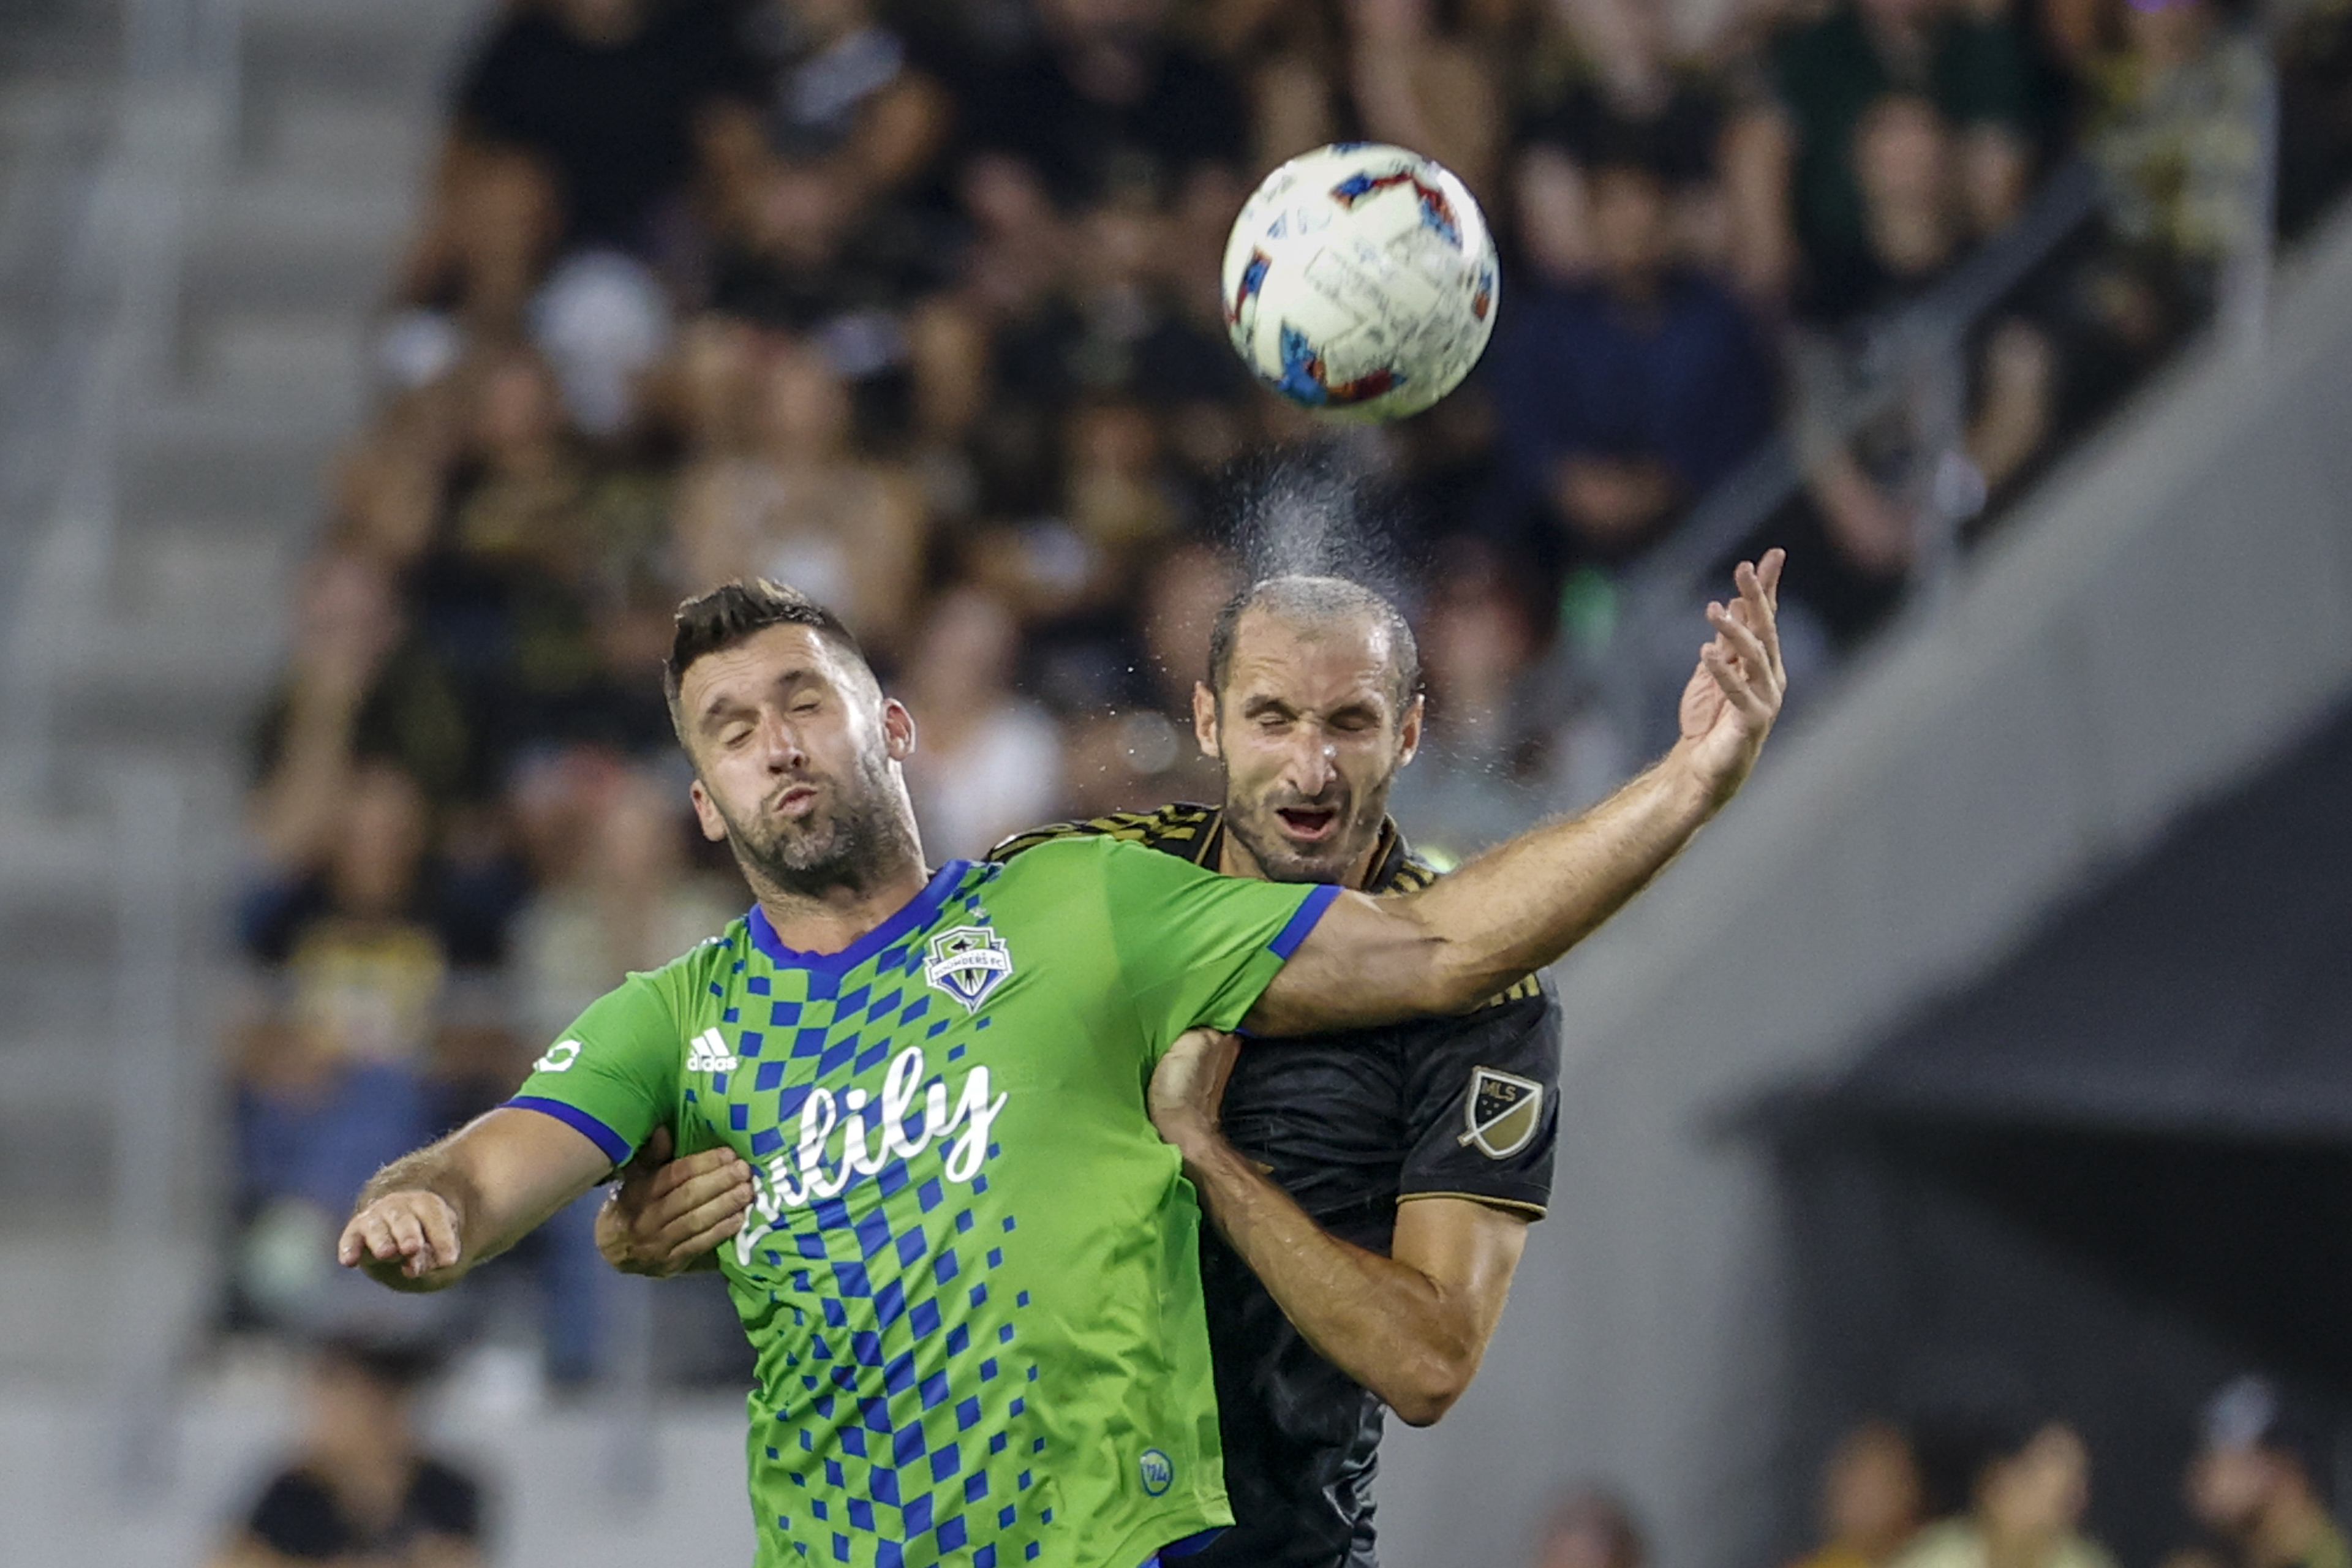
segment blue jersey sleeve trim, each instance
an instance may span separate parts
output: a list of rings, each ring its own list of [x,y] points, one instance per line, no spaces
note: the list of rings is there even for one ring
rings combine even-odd
[[[603,1151],[615,1166],[625,1163],[634,1154],[633,1146],[618,1133],[590,1114],[564,1102],[538,1096],[515,1096],[505,1103],[509,1107],[531,1110],[551,1116],[586,1136]]]
[[[1286,962],[1315,927],[1342,889],[1336,885],[1323,884],[1313,889],[1269,944],[1270,951]]]
[[[1213,1526],[1168,1544],[1156,1555],[1156,1560],[1163,1563],[1197,1554],[1211,1545],[1224,1533],[1226,1527]]]

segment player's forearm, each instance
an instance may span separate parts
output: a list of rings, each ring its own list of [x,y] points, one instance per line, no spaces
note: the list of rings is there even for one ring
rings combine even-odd
[[[1408,1424],[1425,1426],[1440,1418],[1470,1381],[1484,1346],[1481,1336],[1433,1280],[1414,1268],[1346,1242],[1322,1229],[1287,1194],[1221,1137],[1206,1134],[1186,1141],[1185,1168],[1213,1224],[1263,1282],[1278,1305],[1318,1353],[1379,1396]]]
[[[425,1194],[446,1205],[456,1252],[413,1276],[399,1258],[355,1256],[352,1259],[380,1282],[404,1291],[433,1291],[454,1284],[471,1269],[506,1251],[604,1173],[603,1157],[583,1135],[533,1111],[503,1107],[487,1113],[453,1134],[384,1166],[364,1185],[354,1206],[354,1216],[364,1215],[385,1200]]]

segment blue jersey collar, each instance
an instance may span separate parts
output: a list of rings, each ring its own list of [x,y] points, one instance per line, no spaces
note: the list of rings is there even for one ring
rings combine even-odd
[[[929,923],[947,899],[963,880],[971,862],[953,859],[944,864],[918,895],[879,924],[838,952],[818,953],[793,949],[783,944],[761,908],[755,903],[746,918],[752,946],[776,964],[839,976],[909,933]]]

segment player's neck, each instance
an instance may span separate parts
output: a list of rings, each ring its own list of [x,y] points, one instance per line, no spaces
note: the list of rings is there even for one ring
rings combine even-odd
[[[859,884],[843,883],[814,890],[788,890],[769,883],[754,888],[759,904],[782,944],[797,952],[827,954],[841,952],[898,913],[924,891],[930,878],[919,855],[894,865],[887,872]]]

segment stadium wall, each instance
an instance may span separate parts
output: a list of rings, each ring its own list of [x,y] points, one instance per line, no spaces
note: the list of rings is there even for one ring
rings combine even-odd
[[[1510,1311],[1476,1385],[1439,1429],[1393,1437],[1383,1477],[1383,1559],[1398,1567],[1523,1561],[1546,1493],[1571,1478],[1623,1485],[1655,1529],[1652,1560],[1683,1568],[1749,1568],[1776,1560],[1802,1506],[1787,1447],[1782,1233],[1764,1153],[1723,1129],[1727,1115],[1759,1095],[1836,1071],[1907,1014],[2003,955],[2057,900],[2149,840],[2168,819],[2280,752],[2352,684],[2352,223],[2338,220],[2285,279],[2263,352],[2210,348],[2072,463],[1977,561],[1954,597],[1892,637],[1775,756],[1741,801],[1653,891],[1561,967],[1568,1040],[1557,1207],[1533,1238]]]

